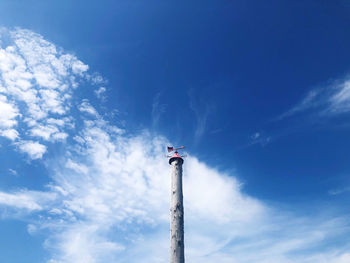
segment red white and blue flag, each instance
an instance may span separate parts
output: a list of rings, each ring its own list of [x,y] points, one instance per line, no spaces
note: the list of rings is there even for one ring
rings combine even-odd
[[[174,147],[169,147],[168,145],[167,150],[169,152],[170,152],[174,151]]]

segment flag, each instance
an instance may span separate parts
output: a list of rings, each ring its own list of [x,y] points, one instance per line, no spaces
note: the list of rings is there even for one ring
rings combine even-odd
[[[169,152],[175,151],[174,150],[174,148],[173,147],[169,147],[168,145],[167,150]]]

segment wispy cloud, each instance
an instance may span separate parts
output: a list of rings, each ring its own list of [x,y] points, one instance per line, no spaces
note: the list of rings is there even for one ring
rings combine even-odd
[[[335,81],[331,83],[324,87],[311,90],[301,101],[289,110],[277,117],[275,120],[281,120],[294,115],[308,112],[312,113],[317,114],[321,117],[331,117],[339,114],[350,113],[350,77],[348,76],[343,79]]]
[[[0,44],[0,135],[17,142],[18,149],[29,154],[31,159],[41,159],[47,147],[42,145],[42,141],[63,141],[69,135],[65,132],[66,128],[71,127],[70,117],[71,99],[73,91],[78,85],[78,79],[89,77],[86,73],[88,66],[79,61],[75,56],[65,53],[54,45],[46,40],[41,36],[31,31],[22,29],[8,30],[4,27],[0,31],[1,39],[6,40]]]
[[[98,118],[99,118],[99,115],[96,110],[89,102],[87,99],[84,99],[80,105],[79,107],[78,107],[81,112],[90,114],[90,115],[95,117]]]
[[[8,170],[10,173],[11,174],[15,176],[19,175],[18,174],[16,170],[9,168]]]
[[[17,144],[20,151],[24,153],[28,154],[29,157],[34,160],[35,159],[41,159],[44,153],[46,152],[47,148],[46,146],[37,142],[31,141],[22,140],[21,142]]]
[[[161,92],[160,92],[156,94],[153,100],[152,107],[152,123],[153,127],[156,127],[158,124],[161,117],[166,111],[167,104],[163,103],[161,103]]]
[[[332,120],[339,120],[338,116],[345,117],[349,116],[350,110],[350,74],[344,78],[336,80],[317,88],[310,90],[301,100],[288,110],[274,118],[270,119],[264,129],[268,133],[256,132],[250,136],[250,142],[241,148],[243,148],[257,144],[264,146],[282,137],[305,130],[305,120],[308,125],[314,125],[318,126],[326,123],[330,124]],[[304,120],[300,122],[290,122],[287,127],[280,128],[282,127],[275,126],[276,122],[284,121],[285,120],[291,121],[300,120]],[[347,121],[344,117],[342,126],[348,127]],[[339,122],[336,123],[337,127],[339,127]]]
[[[328,194],[329,193],[331,195],[339,195],[350,191],[350,187],[344,187],[342,188],[333,189],[329,190]]]
[[[345,80],[338,84],[334,86],[334,91],[329,100],[329,109],[328,107],[329,112],[334,114],[341,113],[349,112],[350,110],[350,76],[345,79]]]
[[[107,89],[104,87],[100,87],[94,91],[97,97],[103,101],[107,100],[106,99],[105,92],[106,94]]]
[[[16,191],[18,192],[8,193],[0,192],[0,205],[21,210],[32,211],[38,211],[43,210],[46,205],[46,203],[51,201],[55,199],[55,194],[51,193],[47,193],[36,191],[21,190],[23,191]]]
[[[280,120],[298,113],[308,110],[312,108],[315,108],[319,106],[324,103],[323,98],[319,98],[319,100],[317,99],[320,92],[319,90],[311,90],[302,100],[301,102],[300,102],[289,110],[278,117],[277,116],[276,120]]]
[[[256,132],[250,135],[249,138],[249,142],[246,144],[240,147],[239,149],[245,148],[254,145],[258,144],[262,146],[265,146],[271,142],[273,138],[271,135],[267,135],[263,132],[259,131],[261,132]]]
[[[8,101],[7,97],[0,95],[0,135],[1,135],[10,139],[11,140],[15,140],[18,136],[18,132],[14,129],[17,125],[17,117],[19,116],[19,112],[18,109],[15,104]]]
[[[196,122],[194,134],[194,139],[197,144],[201,139],[205,132],[207,127],[207,121],[210,111],[211,108],[209,103],[205,101],[201,100],[195,96],[194,91],[193,89],[190,89],[188,93],[189,95],[189,104],[190,108],[194,113],[196,118]]]

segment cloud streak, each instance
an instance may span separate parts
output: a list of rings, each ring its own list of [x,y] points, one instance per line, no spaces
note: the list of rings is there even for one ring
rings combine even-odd
[[[210,110],[209,104],[207,102],[203,102],[199,103],[196,97],[195,97],[193,89],[190,89],[188,95],[189,93],[189,103],[190,109],[194,112],[196,119],[196,124],[194,134],[194,139],[197,144],[201,139],[205,132],[207,127],[207,121]]]
[[[160,102],[161,94],[161,92],[160,92],[156,94],[153,100],[152,107],[152,124],[154,128],[157,127],[158,124],[162,115],[166,112],[166,109],[167,105]]]
[[[28,154],[31,159],[41,159],[46,150],[46,146],[42,145],[42,141],[64,141],[68,135],[65,129],[71,126],[70,119],[71,100],[73,91],[78,85],[78,79],[89,77],[85,73],[89,67],[72,55],[65,53],[54,45],[32,31],[20,29],[10,30],[3,27],[0,31],[0,36],[3,41],[0,45],[0,135],[13,141],[17,141],[18,150]]]
[[[343,79],[335,81],[325,87],[311,90],[301,101],[289,110],[284,113],[276,118],[275,121],[281,120],[298,114],[310,112],[313,113],[317,113],[321,117],[333,117],[340,114],[345,114],[350,112],[350,77],[348,76]]]
[[[48,203],[55,199],[55,193],[46,193],[38,191],[33,191],[23,190],[11,193],[0,192],[0,205],[8,207],[17,209],[17,211],[22,211],[24,210],[28,212],[40,211],[44,209],[47,203]]]

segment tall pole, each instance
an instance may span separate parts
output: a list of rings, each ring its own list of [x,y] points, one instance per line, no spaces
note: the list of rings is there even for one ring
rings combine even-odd
[[[184,215],[183,202],[182,179],[182,170],[183,160],[176,151],[175,154],[170,158],[169,163],[171,166],[171,205],[170,209],[171,213],[170,232],[171,245],[170,250],[170,263],[185,263],[184,252]]]

